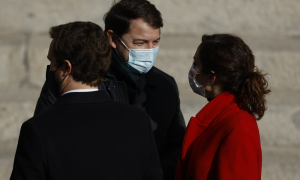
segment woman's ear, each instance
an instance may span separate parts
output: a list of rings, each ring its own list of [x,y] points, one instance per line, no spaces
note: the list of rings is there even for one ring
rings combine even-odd
[[[108,30],[107,33],[107,35],[109,39],[110,45],[111,43],[112,48],[116,48],[116,37],[115,33],[111,30]]]
[[[209,73],[209,80],[208,84],[211,85],[216,81],[216,77],[214,71],[211,71],[210,75]]]

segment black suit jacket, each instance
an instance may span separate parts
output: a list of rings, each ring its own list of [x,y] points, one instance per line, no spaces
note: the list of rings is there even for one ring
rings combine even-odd
[[[162,169],[164,173],[164,180],[173,180],[175,177],[175,172],[177,161],[181,152],[182,145],[186,127],[180,107],[180,102],[178,88],[174,78],[155,67],[153,67],[149,72],[145,74],[146,82],[144,90],[146,97],[146,101],[136,107],[146,112],[151,120],[152,126],[157,148],[158,150]],[[107,93],[113,100],[126,103],[127,94],[126,89],[126,82],[118,80],[113,75],[109,74],[106,81],[99,86],[99,89]],[[35,116],[51,107],[56,102],[56,98],[50,84],[46,81],[43,87],[35,109]]]
[[[34,180],[51,179],[55,180],[64,179],[94,179],[117,180],[124,179],[128,180],[135,179],[161,179],[159,159],[154,138],[147,114],[135,107],[114,101],[103,91],[91,92],[69,93],[59,98],[52,107],[27,121],[22,125],[11,178],[13,180],[18,180],[27,179]]]

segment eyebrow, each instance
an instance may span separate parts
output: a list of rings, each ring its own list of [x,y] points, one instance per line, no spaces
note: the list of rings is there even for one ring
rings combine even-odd
[[[148,42],[148,40],[142,39],[135,39],[131,42],[142,41]],[[161,38],[160,36],[159,38],[154,41],[157,41],[161,39]]]

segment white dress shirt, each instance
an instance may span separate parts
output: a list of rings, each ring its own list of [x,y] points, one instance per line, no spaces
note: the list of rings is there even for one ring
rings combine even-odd
[[[100,90],[98,89],[74,89],[76,90],[71,90],[63,93],[61,96],[62,96],[69,93],[78,92],[92,92]]]

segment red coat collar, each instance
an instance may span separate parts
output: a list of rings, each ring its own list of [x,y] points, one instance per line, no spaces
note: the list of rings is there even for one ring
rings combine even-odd
[[[187,151],[191,145],[199,135],[205,131],[210,124],[214,122],[217,118],[215,118],[221,114],[226,108],[230,107],[230,105],[233,101],[234,100],[234,96],[233,95],[226,92],[223,92],[216,97],[212,100],[204,107],[202,109],[196,116],[197,117],[191,117],[186,131],[182,149],[181,160],[184,159]]]
[[[234,95],[230,94],[226,92],[223,92],[217,96],[212,100],[204,107],[202,108],[196,116],[197,119],[203,124],[208,124],[213,123],[217,116],[232,103],[234,99]]]

